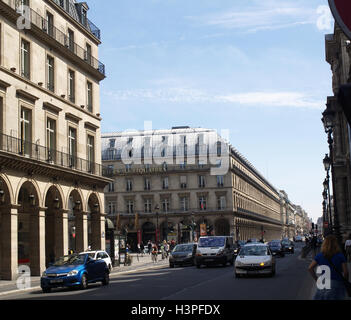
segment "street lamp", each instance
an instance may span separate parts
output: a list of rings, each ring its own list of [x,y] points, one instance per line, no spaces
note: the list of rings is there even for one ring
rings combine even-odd
[[[322,120],[324,127],[325,131],[328,135],[329,153],[324,159],[323,162],[327,175],[326,184],[323,184],[325,187],[328,183],[329,203],[330,220],[332,223],[331,202],[331,197],[329,187],[329,178],[330,180],[329,172],[330,169],[333,181],[335,178],[334,168],[333,164],[334,154],[333,146],[334,142],[333,135],[334,124],[336,112],[331,109],[331,104],[327,102],[326,106],[327,106],[326,110],[322,113],[323,117]],[[333,192],[333,198],[334,220],[334,224],[335,234],[337,238],[340,246],[342,241],[338,216],[336,195],[335,188],[335,184],[332,180]],[[332,232],[333,230],[333,224],[330,225]]]

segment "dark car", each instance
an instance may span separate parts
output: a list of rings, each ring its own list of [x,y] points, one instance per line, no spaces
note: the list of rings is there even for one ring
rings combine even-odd
[[[178,265],[190,265],[194,266],[195,264],[195,257],[197,248],[197,244],[191,244],[193,243],[189,244],[180,244],[175,247],[171,253],[171,254],[169,258],[169,264],[170,268],[173,268]]]
[[[277,241],[272,241],[268,243],[269,247],[271,251],[274,256],[279,256],[284,257],[285,255],[283,247],[280,240],[275,240]]]
[[[292,241],[288,240],[282,240],[282,242],[281,242],[284,252],[292,253],[293,255],[294,251],[294,243]]]

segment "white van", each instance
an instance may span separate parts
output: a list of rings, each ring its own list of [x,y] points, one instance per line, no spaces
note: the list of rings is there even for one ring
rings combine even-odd
[[[220,264],[226,266],[229,262],[232,266],[234,263],[234,253],[233,238],[228,236],[208,236],[206,237],[200,237],[198,242],[198,246],[195,260],[197,268],[199,268],[203,265],[216,265]]]

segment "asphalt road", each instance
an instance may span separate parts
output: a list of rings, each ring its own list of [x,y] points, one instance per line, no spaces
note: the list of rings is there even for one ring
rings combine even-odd
[[[171,269],[166,266],[161,266],[157,269],[138,271],[128,274],[112,275],[109,286],[104,287],[99,284],[93,284],[85,291],[73,289],[55,289],[49,294],[44,294],[39,290],[19,293],[2,297],[3,300],[94,300],[204,300],[311,300],[313,281],[307,271],[309,260],[302,260],[298,258],[302,245],[298,245],[294,255],[287,254],[284,258],[277,258],[277,272],[274,278],[265,277],[235,278],[233,267],[211,267],[198,269],[194,267],[183,267]]]

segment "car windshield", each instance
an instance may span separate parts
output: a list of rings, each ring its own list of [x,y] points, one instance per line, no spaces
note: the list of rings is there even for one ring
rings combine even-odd
[[[290,241],[282,241],[282,244],[285,245],[291,245]]]
[[[279,242],[271,242],[270,241],[269,246],[274,247],[280,247],[281,245],[281,243]]]
[[[65,256],[58,259],[53,265],[54,266],[58,266],[76,265],[80,265],[85,263],[85,260],[87,255],[85,254],[81,254],[77,255]]]
[[[174,248],[173,252],[192,252],[193,250],[193,245],[178,245]]]
[[[93,259],[95,259],[95,253],[88,253],[88,256]]]
[[[198,247],[223,247],[225,243],[225,238],[200,238]]]
[[[246,246],[242,248],[239,254],[241,256],[264,256],[268,255],[268,251],[266,246]]]

